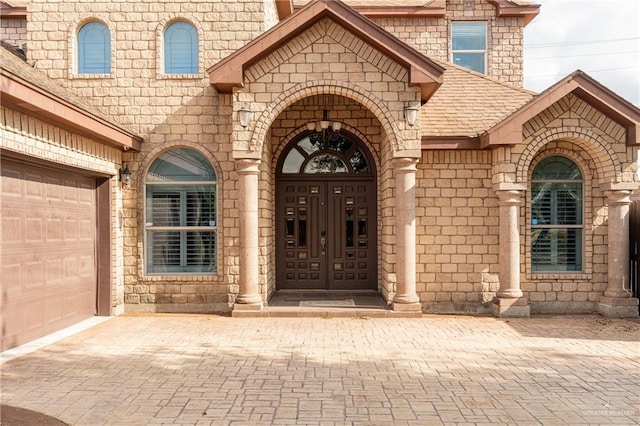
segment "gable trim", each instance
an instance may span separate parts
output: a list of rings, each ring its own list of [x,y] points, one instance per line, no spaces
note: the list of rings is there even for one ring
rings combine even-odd
[[[325,17],[331,19],[362,40],[383,53],[407,69],[409,73],[409,85],[420,86],[422,101],[428,100],[442,83],[444,68],[401,41],[349,7],[338,1],[324,0],[316,0],[255,39],[240,49],[207,70],[210,84],[222,93],[231,93],[234,87],[244,87],[244,72],[247,68],[273,52]]]
[[[524,143],[522,127],[525,123],[571,93],[584,101],[626,129],[626,143],[630,146],[640,146],[640,110],[636,107],[590,77],[582,71],[578,70],[533,98],[533,99],[508,117],[481,135],[481,144],[483,148],[493,145],[515,145]]]

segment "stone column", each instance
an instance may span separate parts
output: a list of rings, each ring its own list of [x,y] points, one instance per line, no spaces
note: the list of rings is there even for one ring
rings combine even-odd
[[[256,159],[236,159],[239,188],[239,224],[240,232],[239,275],[239,292],[233,310],[262,310],[262,298],[259,292],[259,258],[258,235],[258,180],[260,160]]]
[[[631,190],[610,190],[604,192],[607,196],[608,212],[608,285],[598,305],[598,312],[607,317],[638,317],[638,298],[631,298],[630,288],[629,219]]]
[[[500,287],[493,305],[493,313],[498,317],[529,317],[530,309],[520,287],[520,235],[519,224],[521,197],[525,187],[521,184],[501,184],[494,188],[499,200],[499,271]]]
[[[396,199],[396,292],[393,302],[393,309],[404,311],[422,311],[416,291],[416,234],[415,211],[415,185],[418,159],[414,158],[395,158],[392,163],[394,168],[396,189],[395,195]]]

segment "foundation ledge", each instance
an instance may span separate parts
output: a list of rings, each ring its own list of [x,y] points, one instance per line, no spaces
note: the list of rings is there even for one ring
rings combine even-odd
[[[409,303],[400,303],[394,302],[392,305],[393,311],[400,312],[422,312],[422,307],[420,303],[419,302]]]
[[[597,312],[601,315],[606,317],[627,318],[639,317],[639,299],[630,297],[624,298],[605,297],[607,296],[601,298],[601,299],[597,306]]]
[[[523,297],[517,298],[503,298],[495,297],[492,304],[492,312],[495,317],[502,318],[530,318],[530,307],[527,299]]]
[[[233,317],[245,316],[253,314],[262,312],[263,308],[263,304],[261,303],[235,303],[231,313]]]

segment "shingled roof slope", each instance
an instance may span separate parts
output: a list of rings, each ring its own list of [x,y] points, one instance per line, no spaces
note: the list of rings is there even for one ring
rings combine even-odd
[[[421,117],[424,137],[476,137],[507,117],[533,98],[536,93],[504,83],[487,76],[450,63],[433,59],[446,69],[443,76],[444,82],[428,102],[421,108]]]
[[[136,134],[125,125],[118,121],[118,119],[106,113],[95,106],[89,103],[82,97],[76,95],[69,89],[63,87],[39,70],[32,67],[18,56],[13,50],[4,43],[0,49],[0,67],[8,72],[49,93],[54,96],[82,109],[91,114],[131,134]]]

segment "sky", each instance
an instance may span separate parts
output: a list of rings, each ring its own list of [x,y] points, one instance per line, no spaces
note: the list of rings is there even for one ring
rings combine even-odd
[[[537,92],[542,91],[574,71],[579,69],[640,108],[640,0],[535,0],[534,2],[542,5],[539,15],[525,28],[524,67],[524,87]]]

